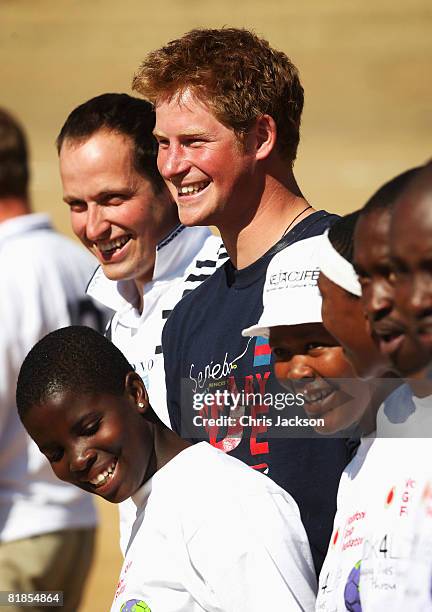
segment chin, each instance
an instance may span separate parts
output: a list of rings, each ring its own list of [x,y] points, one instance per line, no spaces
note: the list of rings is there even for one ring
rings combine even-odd
[[[391,356],[391,361],[398,373],[403,377],[407,377],[420,372],[429,366],[432,361],[432,358],[427,358],[424,352],[420,356],[418,352],[405,354],[399,350],[398,353]]]
[[[370,368],[363,365],[352,363],[355,375],[361,380],[366,380],[370,379],[374,377],[374,371]]]
[[[315,427],[314,430],[317,433],[321,435],[326,436],[332,435],[336,433],[341,429],[343,428],[337,428],[329,424],[325,422],[324,426],[319,427]]]
[[[113,270],[108,268],[103,264],[99,262],[103,272],[104,276],[108,279],[113,281],[117,281],[121,279],[123,277],[117,273]]]
[[[210,216],[205,215],[203,211],[195,211],[185,208],[183,210],[180,204],[178,211],[179,213],[179,219],[182,224],[188,227],[214,225]]]
[[[420,373],[426,368],[428,364],[426,363],[422,366],[416,366],[411,363],[405,364],[398,361],[394,364],[397,371],[401,378],[408,378]]]
[[[104,274],[109,280],[115,281],[128,280],[133,280],[136,278],[137,274],[135,266],[125,266],[104,264],[100,263]]]
[[[137,491],[135,490],[124,491],[123,486],[120,490],[116,490],[106,495],[99,495],[104,499],[109,502],[115,504],[119,504],[121,503],[133,495]]]
[[[332,422],[333,418],[331,414],[332,410],[319,412],[311,413],[305,410],[306,414],[309,419],[323,419],[324,425],[313,427],[314,431],[321,435],[331,435],[337,432],[338,430]]]
[[[326,436],[337,434],[344,431],[348,430],[355,425],[356,421],[343,422],[339,423],[334,423],[332,418],[328,419],[324,419],[325,424],[321,427],[314,428],[316,432],[322,435],[328,435]]]
[[[98,259],[100,266],[101,266],[105,276],[111,280],[117,280],[120,275],[121,277],[121,270],[118,264],[117,265],[107,262],[99,260]]]
[[[212,224],[211,223],[205,219],[196,218],[189,216],[191,215],[182,216],[180,213],[179,218],[183,226],[190,227],[207,226]]]

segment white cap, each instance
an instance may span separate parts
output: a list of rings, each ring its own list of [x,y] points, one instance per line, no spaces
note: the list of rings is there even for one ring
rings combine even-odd
[[[321,235],[296,242],[275,255],[270,262],[267,271],[263,292],[263,300],[264,310],[257,324],[242,331],[242,336],[260,336],[269,337],[269,327],[285,325],[294,325],[306,323],[322,322],[321,311],[321,298],[317,284],[320,271],[319,259],[323,236]]]
[[[362,295],[361,286],[354,268],[351,263],[347,260],[337,251],[329,240],[327,231],[323,236],[322,247],[320,257],[320,268],[322,273],[331,281],[353,295],[359,297]]]

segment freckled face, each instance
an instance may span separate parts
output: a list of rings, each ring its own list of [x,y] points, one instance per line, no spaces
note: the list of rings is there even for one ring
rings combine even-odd
[[[357,379],[351,366],[345,357],[342,349],[320,322],[307,324],[275,327],[270,329],[270,345],[275,358],[275,374],[281,384],[290,390],[294,387],[296,393],[304,393],[305,403],[304,409],[308,416],[314,418],[323,418],[325,422],[324,426],[315,428],[319,433],[330,434],[347,428],[360,419],[368,405],[369,395],[366,385]]]
[[[222,124],[205,104],[194,97],[190,92],[186,92],[181,99],[175,98],[158,104],[156,108],[156,123],[154,134],[159,143],[158,168],[178,206],[180,220],[186,225],[215,225],[221,229],[226,225],[242,224],[252,208],[260,188],[254,173],[255,163],[254,146],[249,146],[254,136],[246,136],[245,146],[242,146],[233,130]]]
[[[125,395],[120,397],[108,394],[97,395],[77,394],[70,391],[65,391],[52,396],[42,405],[36,405],[30,408],[23,421],[27,430],[42,452],[48,459],[54,472],[59,479],[75,485],[86,491],[97,494],[111,502],[118,503],[133,495],[141,485],[153,475],[155,467],[153,463],[154,451],[154,444],[150,428],[144,417],[138,411],[133,401]]]

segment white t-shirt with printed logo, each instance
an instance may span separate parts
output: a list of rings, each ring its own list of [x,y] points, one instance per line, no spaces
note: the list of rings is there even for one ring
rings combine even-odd
[[[389,434],[382,417],[375,437],[363,438],[357,454],[344,471],[339,487],[337,509],[329,550],[320,575],[316,609],[323,612],[333,610],[360,612],[382,610],[389,605],[395,605],[404,587],[404,577],[407,570],[413,535],[413,518],[424,483],[430,444],[429,439],[413,438],[379,438],[383,432]],[[403,436],[403,426],[398,424],[398,433]],[[412,432],[411,424],[407,431]]]
[[[369,452],[376,441],[374,437],[362,439],[357,453],[342,474],[338,492],[337,511],[334,522],[334,526],[327,555],[320,574],[316,610],[322,611],[339,610],[346,610],[345,603],[345,591],[349,581],[358,583],[359,569],[359,562],[362,557],[362,550],[367,530],[367,523],[371,510],[372,490],[369,465],[371,460]]]
[[[152,612],[247,612],[313,610],[316,585],[314,568],[306,534],[300,519],[298,507],[292,497],[269,479],[203,441],[184,450],[167,464],[132,497],[138,510],[111,612],[130,609],[134,602],[141,602],[141,607]]]
[[[413,533],[412,522],[424,482],[425,460],[428,455],[429,440],[408,438],[394,439],[378,439],[379,453],[374,456],[377,475],[383,485],[375,501],[374,511],[363,546],[360,577],[360,599],[362,603],[362,610],[383,610],[388,606],[395,605],[403,588],[405,574],[409,565],[409,559]]]
[[[432,612],[432,469],[430,465],[429,457],[427,457],[426,466],[429,462],[428,475],[419,492],[418,502],[411,516],[412,531],[411,546],[408,565],[403,577],[403,587],[398,604],[394,610],[398,612],[404,612],[408,610],[413,610],[423,612]],[[432,395],[424,398],[414,398],[415,408],[424,418],[420,424],[425,436],[430,437],[430,429],[423,424],[431,423],[432,411]],[[425,442],[431,446],[431,439]]]
[[[413,534],[408,565],[403,580],[403,588],[394,611],[403,612],[413,610],[421,612],[432,612],[432,478],[430,478],[422,488],[418,506],[412,516]]]

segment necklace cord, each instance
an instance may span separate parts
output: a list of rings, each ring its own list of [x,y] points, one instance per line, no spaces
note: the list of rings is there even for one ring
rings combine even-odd
[[[293,218],[283,233],[281,237],[281,238],[285,236],[296,220],[306,211],[313,207],[310,205],[308,205]]]

